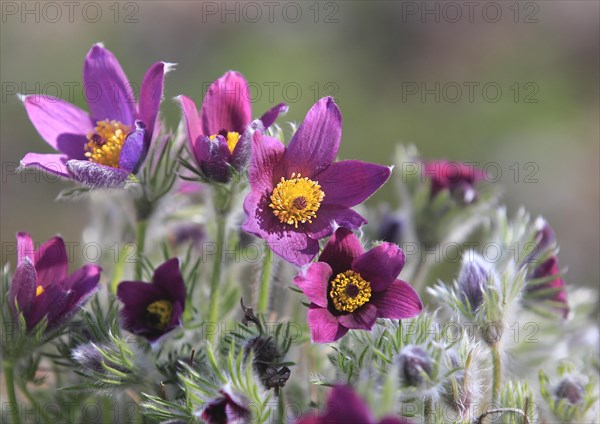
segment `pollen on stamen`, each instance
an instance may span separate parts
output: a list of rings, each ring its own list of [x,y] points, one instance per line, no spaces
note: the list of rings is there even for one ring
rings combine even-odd
[[[329,293],[331,299],[336,310],[343,312],[351,313],[369,301],[371,297],[371,287],[370,283],[362,278],[359,273],[349,270],[339,274],[332,280]]]
[[[85,147],[85,156],[91,161],[103,165],[118,168],[121,151],[126,138],[130,130],[129,126],[125,125],[120,122],[106,119],[102,121],[97,121],[97,125],[91,133],[87,136],[88,142]]]
[[[290,180],[282,177],[270,196],[271,203],[269,205],[273,210],[274,215],[279,219],[281,223],[292,225],[296,228],[302,223],[311,223],[316,216],[325,195],[317,181],[313,181],[307,177],[302,177],[300,173],[292,173]]]

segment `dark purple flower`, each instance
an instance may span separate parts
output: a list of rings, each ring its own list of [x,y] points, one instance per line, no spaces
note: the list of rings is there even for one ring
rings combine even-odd
[[[351,387],[339,385],[334,387],[329,394],[327,401],[325,410],[320,414],[311,413],[301,418],[295,423],[300,424],[401,424],[411,424],[405,419],[391,416],[376,420],[363,399],[357,395]]]
[[[184,116],[187,124],[188,136],[192,153],[202,172],[210,180],[223,183],[230,181],[232,174],[232,169],[240,173],[249,161],[251,145],[251,131],[247,130],[252,120],[252,107],[249,86],[243,75],[234,71],[229,71],[212,83],[205,95],[199,115],[195,104],[192,99],[182,95],[180,99]],[[287,106],[283,102],[268,111],[260,118],[263,127],[267,128],[275,121],[279,114],[287,110]]]
[[[410,386],[418,386],[424,382],[424,378],[423,373],[429,376],[433,369],[433,363],[428,353],[418,346],[409,345],[402,349],[398,356],[398,360],[400,372],[400,376],[405,383]]]
[[[172,258],[162,264],[155,270],[150,284],[140,281],[129,281],[121,282],[118,287],[117,295],[124,305],[123,313],[124,327],[135,334],[140,335],[153,342],[180,325],[180,320],[185,307],[186,291],[183,278],[180,272],[178,258]]]
[[[201,418],[209,424],[226,424],[238,422],[246,422],[250,415],[250,412],[246,406],[244,401],[236,396],[231,392],[227,390],[221,390],[220,393],[222,396],[209,402],[204,408],[201,413]]]
[[[569,311],[565,281],[560,277],[560,271],[558,267],[558,260],[556,256],[552,256],[535,268],[532,274],[529,278],[525,290],[525,298],[530,301],[543,301],[548,302],[552,308],[557,310],[562,313],[563,318],[567,318]]]
[[[454,162],[443,160],[431,161],[425,162],[423,172],[425,178],[431,179],[431,197],[433,197],[443,190],[449,190],[451,194],[465,204],[469,204],[476,200],[478,195],[475,186],[476,183],[484,178],[485,174],[482,170],[470,165],[460,162]]]
[[[33,95],[23,97],[24,105],[32,123],[43,139],[60,153],[47,154],[29,153],[21,160],[21,165],[37,167],[61,177],[71,178],[84,185],[97,188],[118,186],[122,185],[130,174],[135,174],[144,160],[150,145],[163,92],[164,75],[172,66],[164,62],[157,62],[146,72],[141,86],[139,102],[136,103],[131,86],[116,57],[101,44],[96,44],[89,51],[84,61],[83,76],[86,97],[90,114],[63,100],[49,96]]]
[[[400,319],[414,317],[422,311],[422,303],[416,291],[405,282],[396,278],[404,266],[405,256],[402,250],[395,244],[383,243],[364,253],[359,241],[350,230],[340,227],[327,243],[317,262],[311,264],[302,270],[294,280],[311,302],[308,311],[308,321],[313,342],[322,343],[335,341],[347,333],[349,329],[357,329],[370,330],[378,318]]]
[[[44,243],[36,250],[29,234],[20,231],[17,235],[18,256],[16,268],[9,293],[9,301],[16,318],[17,309],[23,314],[28,330],[32,329],[46,316],[48,321],[48,329],[54,329],[69,320],[90,297],[96,291],[100,276],[101,268],[95,265],[87,264],[68,276],[68,260],[66,248],[63,239],[57,235]]]
[[[558,399],[565,399],[569,401],[573,405],[580,403],[584,399],[585,393],[585,389],[583,385],[576,379],[572,377],[564,377],[559,383],[555,389],[555,394]]]
[[[554,231],[550,225],[542,218],[538,218],[535,223],[536,229],[533,242],[535,246],[531,253],[524,259],[523,264],[531,264],[545,254],[550,249],[556,246],[556,236]]]
[[[491,278],[491,270],[489,265],[482,256],[474,252],[469,252],[463,257],[463,261],[457,281],[461,298],[466,305],[467,301],[469,308],[474,314],[483,302],[485,290]]]
[[[311,261],[319,251],[318,240],[333,233],[335,224],[355,230],[366,223],[365,219],[350,208],[370,197],[390,176],[390,169],[384,166],[353,160],[334,162],[340,143],[342,127],[341,113],[331,96],[318,101],[309,111],[303,123],[298,129],[287,147],[275,139],[255,132],[252,141],[252,156],[249,169],[249,178],[252,190],[245,199],[244,208],[247,217],[243,230],[266,240],[272,250],[287,261],[297,265],[303,265]]]

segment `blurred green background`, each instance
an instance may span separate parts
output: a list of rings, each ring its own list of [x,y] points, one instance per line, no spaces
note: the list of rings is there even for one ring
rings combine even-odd
[[[48,181],[35,173],[14,174],[14,167],[27,151],[48,152],[52,151],[36,133],[14,92],[58,94],[86,109],[81,89],[82,60],[93,43],[101,41],[116,54],[131,81],[140,84],[144,71],[157,60],[179,63],[176,71],[168,75],[163,112],[171,128],[178,124],[179,110],[171,98],[184,92],[200,104],[205,86],[231,68],[243,72],[253,87],[255,117],[275,102],[288,101],[291,110],[284,120],[300,122],[316,98],[334,93],[344,116],[344,133],[340,156],[390,164],[395,143],[414,143],[425,157],[499,164],[509,211],[523,204],[535,215],[543,214],[555,228],[561,247],[561,266],[569,266],[568,283],[597,287],[600,275],[599,192],[599,1],[478,2],[471,14],[466,2],[434,2],[220,2],[138,2],[75,2],[75,7],[56,2],[61,11],[39,2],[2,2],[0,148],[2,159],[1,235],[4,261],[16,231],[27,230],[40,242],[59,231],[67,240],[78,241],[89,212],[85,202],[54,202],[55,197],[67,184]],[[392,197],[391,185],[371,200],[371,205]],[[439,91],[422,96],[421,88],[434,90],[439,82]],[[536,168],[535,183],[524,180]],[[417,86],[420,92],[411,96],[407,89]],[[463,96],[455,101],[457,85]],[[75,84],[73,97],[67,87]],[[498,97],[493,87],[503,90]],[[468,84],[474,88],[470,99]]]

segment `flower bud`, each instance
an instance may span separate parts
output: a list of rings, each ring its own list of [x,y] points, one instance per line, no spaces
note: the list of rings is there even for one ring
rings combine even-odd
[[[472,312],[474,312],[480,307],[483,302],[483,296],[485,288],[489,281],[491,273],[489,268],[489,264],[478,254],[472,251],[466,253],[463,257],[463,263],[458,278],[458,287],[460,292],[461,298],[465,304],[468,303]]]
[[[399,366],[401,379],[408,385],[413,386],[420,386],[424,381],[423,372],[429,376],[430,376],[433,369],[433,364],[431,359],[427,353],[422,348],[415,346],[408,346],[403,348],[398,357]]]
[[[405,226],[403,221],[398,214],[393,213],[389,212],[385,212],[381,218],[381,222],[378,233],[378,239],[387,242],[391,243],[398,244],[402,241],[403,231],[405,230]]]
[[[558,399],[567,399],[570,403],[574,405],[580,403],[583,399],[585,393],[585,389],[581,383],[575,379],[571,377],[566,377],[562,380],[561,380],[555,389],[555,394]]]

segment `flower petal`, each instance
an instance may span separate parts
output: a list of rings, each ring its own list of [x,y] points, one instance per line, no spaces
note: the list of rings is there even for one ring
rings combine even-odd
[[[33,241],[31,237],[28,233],[24,232],[18,232],[16,236],[17,240],[17,264],[21,263],[27,256],[33,264],[35,256],[35,249]]]
[[[146,148],[148,148],[154,131],[160,104],[163,97],[163,91],[164,77],[173,65],[162,62],[157,62],[149,68],[145,75],[141,85],[138,109],[139,111],[138,117],[143,121],[146,126],[147,131],[146,136]]]
[[[267,242],[270,248],[278,255],[292,264],[299,266],[307,264],[316,256],[319,250],[319,245],[318,241],[312,239],[302,232],[298,231],[279,229],[269,234],[267,238]]]
[[[205,176],[211,180],[224,183],[228,182],[231,178],[231,153],[224,137],[218,134],[215,138],[211,139],[207,136],[200,136],[195,147],[194,153],[201,170]]]
[[[352,265],[352,269],[358,272],[365,280],[369,281],[371,285],[371,289],[375,292],[383,291],[393,283],[405,264],[405,256],[403,251],[397,245],[389,243],[382,243],[354,260]]]
[[[29,257],[25,257],[23,261],[19,261],[16,269],[13,275],[9,293],[9,304],[14,314],[16,314],[16,307],[18,303],[19,310],[25,314],[30,308],[35,296],[36,288],[36,280],[37,280],[35,268]]]
[[[351,229],[357,229],[368,222],[361,215],[349,208],[335,205],[322,205],[317,212],[317,216],[312,223],[305,224],[305,230],[310,237],[316,240],[333,234],[333,230],[338,226],[345,227]]]
[[[416,291],[407,283],[401,280],[395,280],[385,291],[373,293],[371,301],[377,308],[379,318],[399,319],[410,318],[419,315],[423,308],[423,305]]]
[[[69,158],[66,154],[49,154],[27,153],[20,163],[24,167],[32,167],[41,169],[49,173],[62,178],[68,178],[69,174],[66,165]]]
[[[277,172],[281,163],[285,150],[285,146],[278,140],[272,137],[266,136],[257,131],[254,134],[252,140],[252,153],[249,170],[249,181],[253,191],[259,191],[265,194],[270,193],[282,175]]]
[[[307,317],[311,333],[312,342],[317,343],[327,343],[336,341],[347,333],[348,329],[340,325],[337,320],[326,308],[322,308],[312,303],[309,307]]]
[[[193,100],[185,96],[181,95],[177,98],[181,105],[183,117],[185,118],[190,147],[193,153],[196,149],[195,145],[199,142],[198,138],[202,135],[201,130],[201,123],[196,106]]]
[[[333,388],[328,398],[327,402],[326,413],[322,420],[325,423],[363,424],[369,424],[374,422],[368,407],[363,399],[359,397],[353,389],[349,386],[344,386],[340,385]]]
[[[130,174],[130,172],[122,169],[114,168],[98,164],[90,161],[69,160],[66,165],[70,175],[75,181],[92,188],[105,188],[122,187]]]
[[[352,313],[338,316],[338,322],[346,328],[355,329],[370,330],[375,323],[378,316],[378,311],[376,306],[369,302],[365,304]]]
[[[289,178],[293,172],[299,173],[304,177],[312,178],[324,170],[334,161],[338,151],[342,132],[342,115],[332,97],[326,97],[321,99],[310,109],[302,123],[292,138],[285,152],[284,159],[286,176]]]
[[[260,119],[263,124],[265,129],[271,126],[276,120],[280,114],[285,114],[289,110],[288,106],[284,103],[280,103],[267,111],[262,115]]]
[[[105,119],[116,120],[128,126],[133,126],[135,117],[135,99],[133,95],[133,91],[128,79],[115,56],[101,44],[95,44],[86,55],[83,71],[83,77],[88,105],[92,116],[96,121]]]
[[[141,165],[145,158],[147,153],[147,145],[145,142],[146,126],[141,120],[136,120],[135,125],[136,129],[127,136],[124,142],[119,159],[119,167],[129,173],[135,174]]]
[[[66,247],[62,238],[57,235],[44,243],[36,250],[34,263],[39,281],[45,287],[50,284],[62,284],[67,277],[68,273],[68,260]]]
[[[145,334],[151,332],[155,331],[148,326],[145,320],[147,312],[146,308],[153,302],[163,299],[163,295],[161,289],[152,284],[139,281],[125,281],[120,283],[117,289],[117,296],[125,306],[122,310],[123,326],[128,330],[136,334]]]
[[[384,166],[357,160],[349,160],[332,163],[330,166],[315,177],[325,194],[324,203],[338,205],[347,207],[351,207],[361,203],[369,197],[383,185],[388,179],[391,173],[390,168]]]
[[[256,120],[251,122],[240,136],[240,138],[235,147],[232,153],[231,164],[236,170],[238,172],[242,172],[248,165],[251,157],[252,149],[252,140],[255,133],[264,131],[264,126],[260,120]]]
[[[30,330],[45,317],[48,317],[48,328],[55,328],[66,321],[64,316],[68,304],[74,292],[64,290],[59,286],[54,284],[45,287],[44,291],[37,297],[33,303],[29,316],[26,316],[28,330]]]
[[[152,283],[162,290],[164,294],[169,294],[169,298],[180,303],[181,305],[185,305],[186,295],[186,291],[184,281],[180,271],[179,262],[178,258],[173,258],[168,260],[155,269],[153,276]]]
[[[330,238],[319,257],[319,262],[327,262],[331,267],[333,276],[351,269],[352,261],[363,253],[362,245],[356,236],[348,228],[341,227],[336,230],[334,235]]]
[[[327,294],[327,288],[329,280],[332,275],[332,269],[326,262],[317,262],[316,263],[312,263],[302,270],[294,279],[294,283],[301,288],[306,297],[313,303],[321,307],[326,308],[328,303]]]
[[[246,80],[240,73],[233,71],[228,71],[221,77],[212,83],[205,95],[200,114],[202,121],[202,133],[207,136],[214,135],[222,130],[233,131],[242,134],[247,126],[252,120],[251,102],[249,88]]]
[[[94,127],[93,121],[85,111],[61,99],[49,96],[31,95],[24,98],[24,106],[33,125],[44,140],[56,150],[65,154],[71,159],[85,159],[84,147],[87,142],[86,136]]]
[[[73,301],[75,303],[79,303],[80,299],[89,297],[96,289],[100,279],[100,275],[102,270],[99,266],[91,264],[87,264],[78,269],[71,275],[67,279],[63,287],[66,289],[73,290],[75,294]]]

